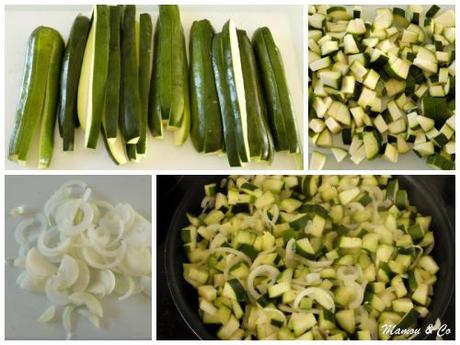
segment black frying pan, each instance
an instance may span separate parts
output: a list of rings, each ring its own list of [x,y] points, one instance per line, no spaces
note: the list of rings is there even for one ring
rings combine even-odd
[[[217,329],[213,326],[205,325],[201,320],[198,314],[198,297],[195,289],[183,279],[182,263],[187,260],[180,237],[180,229],[188,225],[186,212],[199,213],[201,200],[204,196],[203,186],[208,183],[220,181],[223,176],[194,176],[193,183],[188,183],[188,189],[179,205],[171,221],[167,237],[165,252],[165,268],[168,286],[177,309],[186,323],[198,338],[206,340],[216,340]],[[444,192],[437,190],[431,190],[430,187],[421,182],[421,176],[398,176],[401,187],[407,190],[410,202],[423,214],[432,216],[432,227],[435,237],[435,245],[432,254],[439,265],[438,279],[434,287],[435,291],[429,310],[431,314],[418,324],[422,331],[417,339],[423,339],[427,337],[424,332],[427,326],[443,316],[454,292],[454,267],[455,263],[454,240],[454,230],[446,212],[444,203],[439,194]]]

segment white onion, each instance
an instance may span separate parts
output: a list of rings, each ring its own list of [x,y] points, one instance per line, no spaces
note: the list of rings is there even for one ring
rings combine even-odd
[[[90,272],[88,267],[86,263],[82,260],[77,259],[78,269],[79,274],[77,279],[73,285],[71,289],[75,292],[80,292],[86,290],[89,284],[90,280]]]
[[[15,238],[19,245],[19,255],[13,262],[16,267],[23,269],[16,281],[21,288],[36,292],[45,293],[51,305],[38,319],[42,323],[52,319],[56,312],[56,306],[63,306],[62,322],[69,339],[72,335],[72,314],[75,309],[97,327],[103,315],[101,302],[96,296],[101,298],[116,293],[120,295],[120,301],[143,291],[145,295],[151,296],[151,224],[128,204],[120,203],[115,206],[103,200],[92,200],[92,190],[82,181],[70,181],[58,189],[45,203],[42,211],[19,222],[15,230]],[[12,210],[12,216],[25,216],[24,205]],[[251,263],[250,259],[242,253],[235,251],[236,258]],[[123,289],[122,282],[126,285]]]
[[[57,242],[57,246],[51,247],[49,242],[54,238],[58,239],[60,233],[53,228],[47,231],[43,231],[38,238],[37,243],[37,247],[41,254],[49,258],[53,258],[60,257],[68,250],[71,244],[71,239],[67,238],[61,242]]]
[[[296,310],[298,308],[301,301],[305,296],[307,296],[315,300],[325,308],[335,313],[335,304],[333,299],[329,293],[324,289],[316,287],[309,287],[299,293],[294,301],[293,306]]]
[[[64,255],[61,262],[58,270],[56,276],[59,283],[58,283],[61,288],[67,288],[73,285],[77,280],[79,276],[79,266],[76,260],[72,257],[68,255]]]
[[[30,249],[27,254],[25,266],[26,270],[29,274],[33,276],[46,278],[52,275],[57,271],[57,267],[51,263],[35,248]]]
[[[59,283],[60,283],[56,276],[52,276],[47,280],[45,289],[47,297],[54,305],[56,305],[60,306],[68,304],[69,300],[68,297],[68,293],[64,290],[60,290]]]
[[[37,321],[43,323],[51,321],[55,316],[56,311],[56,307],[53,305],[49,307],[38,317]]]
[[[251,265],[252,260],[245,254],[235,249],[227,247],[218,247],[210,250],[210,254],[217,252],[221,252],[233,254],[239,257],[243,260],[250,265]]]
[[[70,340],[73,336],[72,331],[72,321],[71,317],[75,307],[74,305],[69,305],[64,308],[64,310],[62,316],[62,320],[63,326],[66,332],[66,340]]]
[[[270,279],[269,284],[273,284],[276,280],[276,279],[279,274],[280,273],[278,269],[272,266],[268,265],[260,265],[252,270],[249,274],[247,280],[247,287],[249,294],[255,299],[257,299],[262,295],[256,291],[254,287],[254,279],[259,276],[264,275],[268,275]]]
[[[100,328],[100,320],[98,316],[97,316],[86,308],[87,307],[79,307],[77,310],[78,313],[83,316],[91,322],[96,328]]]
[[[98,299],[93,295],[89,293],[85,292],[76,292],[69,296],[69,301],[70,301],[76,305],[81,306],[79,305],[84,305],[93,313],[99,317],[103,317],[103,311],[102,306]]]

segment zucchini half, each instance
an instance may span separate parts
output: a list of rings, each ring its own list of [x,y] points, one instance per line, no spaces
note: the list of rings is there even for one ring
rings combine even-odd
[[[109,60],[110,36],[110,10],[108,5],[96,5],[93,10],[92,23],[85,49],[79,83],[77,109],[79,121],[83,130],[85,131],[85,147],[94,149],[96,148],[101,128],[102,116],[105,102],[106,84],[108,72]]]

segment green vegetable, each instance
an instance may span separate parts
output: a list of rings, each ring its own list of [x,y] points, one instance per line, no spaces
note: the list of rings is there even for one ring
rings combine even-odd
[[[271,162],[273,155],[273,141],[268,123],[266,108],[258,74],[258,69],[252,45],[245,31],[237,30],[238,38],[245,92],[246,102],[249,150],[251,159],[258,161],[262,161]]]
[[[281,55],[270,31],[267,27],[263,27],[256,30],[253,39],[254,47],[261,74],[262,84],[267,104],[268,116],[271,129],[273,136],[274,144],[276,151],[288,151],[291,153],[299,153],[300,149],[293,108],[282,60]]]
[[[222,122],[215,80],[212,67],[212,42],[214,35],[214,30],[208,20],[201,20],[193,23],[190,33],[190,72],[191,120],[191,137],[193,145],[198,152],[211,153],[215,153],[223,150],[223,143]]]
[[[136,12],[135,5],[126,5],[124,9],[122,25],[121,54],[121,74],[120,125],[123,136],[127,145],[132,144],[137,144],[140,137],[140,119],[142,110],[141,101],[139,90],[139,73],[137,57],[137,52],[135,25]]]
[[[139,33],[139,87],[142,110],[140,118],[140,138],[137,144],[137,155],[142,156],[146,155],[147,141],[148,103],[149,105],[150,82],[152,66],[152,44],[153,32],[152,21],[150,15],[146,13],[142,13],[140,16]]]
[[[78,92],[78,103],[77,108],[79,121],[82,128],[85,132],[85,147],[95,149],[97,145],[99,134],[101,130],[102,115],[104,112],[106,92],[106,86],[109,63],[110,39],[110,8],[106,5],[96,5],[93,10],[92,23],[85,49],[79,83]]]
[[[113,142],[117,140],[119,128],[120,108],[121,74],[121,39],[120,35],[121,31],[121,20],[123,12],[123,6],[119,5],[115,6],[110,6],[110,34],[109,57],[109,62],[106,86],[105,107],[102,121],[103,129],[103,133],[109,142]]]
[[[58,98],[59,78],[62,57],[64,50],[64,43],[59,33],[51,28],[40,26],[34,30],[29,38],[26,56],[25,68],[19,103],[17,108],[15,124],[10,140],[9,151],[9,159],[25,165],[33,136],[36,130],[40,127],[39,160],[39,167],[48,167],[52,154]]]
[[[63,151],[73,151],[74,145],[74,137],[75,127],[78,123],[78,117],[76,113],[76,109],[78,89],[78,84],[80,77],[81,67],[83,59],[83,55],[90,27],[90,19],[79,14],[74,21],[65,50],[61,72],[60,88],[61,88],[59,108],[59,127],[61,136],[63,139]]]
[[[183,117],[185,104],[185,86],[188,82],[188,78],[184,73],[187,63],[185,51],[185,40],[180,16],[179,7],[176,5],[160,5],[159,24],[159,38],[158,42],[159,46],[158,66],[159,80],[159,94],[162,119],[166,121],[168,126],[173,129],[178,129],[181,125]]]

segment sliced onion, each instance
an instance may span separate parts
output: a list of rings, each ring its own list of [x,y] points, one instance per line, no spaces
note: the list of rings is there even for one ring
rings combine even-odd
[[[38,238],[37,243],[37,247],[41,254],[49,258],[54,258],[58,257],[58,261],[62,255],[67,252],[72,242],[70,238],[66,238],[61,242],[57,242],[57,246],[51,247],[50,243],[54,238],[58,238],[60,234],[55,228],[48,231],[43,231]]]
[[[117,204],[115,207],[115,211],[119,214],[124,222],[126,227],[129,228],[133,224],[135,216],[135,212],[130,204]]]
[[[71,289],[75,292],[80,292],[86,290],[89,284],[90,280],[90,272],[88,267],[84,261],[82,260],[77,259],[78,269],[79,274],[77,279],[73,285]]]
[[[50,321],[55,317],[56,311],[56,307],[53,305],[49,307],[38,317],[37,321],[43,323],[49,322]]]
[[[83,231],[87,229],[93,220],[94,212],[92,208],[89,203],[78,200],[69,200],[57,207],[56,214],[56,223],[58,227],[61,232],[68,236],[74,236],[79,234]],[[83,213],[83,218],[78,224],[74,224],[75,218],[79,210]]]
[[[235,249],[227,247],[218,247],[211,250],[210,249],[210,254],[217,252],[221,252],[233,254],[239,257],[244,261],[250,265],[251,265],[252,260],[245,254]]]
[[[115,276],[112,271],[108,270],[98,270],[93,272],[93,280],[91,284],[88,289],[88,292],[92,293],[100,297],[103,297],[112,293],[115,287]]]
[[[24,271],[19,274],[19,275],[16,280],[16,283],[23,289],[33,292],[37,292],[41,293],[45,291],[45,286],[46,280],[42,278],[33,277],[26,272],[28,271]]]
[[[138,246],[144,246],[147,244],[151,243],[152,238],[151,237],[152,231],[151,224],[143,217],[136,213],[134,218],[134,222],[132,224],[124,237],[124,241],[129,245]],[[120,238],[124,234],[120,233]]]
[[[39,233],[45,231],[47,227],[47,219],[42,215],[38,214],[34,216],[23,220],[16,226],[15,233],[15,239],[17,243],[21,245],[30,243],[34,241],[38,238]]]
[[[264,308],[263,310],[267,312],[276,314],[280,316],[282,316],[281,317],[283,321],[283,325],[286,325],[287,321],[285,314],[281,311],[277,309],[273,308]]]
[[[309,297],[318,302],[322,306],[326,309],[332,312],[335,312],[335,304],[333,299],[329,293],[325,289],[317,287],[310,287],[298,293],[294,301],[293,306],[296,310],[298,308],[301,301],[305,296]]]
[[[272,266],[268,265],[260,265],[252,270],[249,274],[247,280],[247,288],[249,293],[254,299],[258,299],[261,295],[262,294],[258,293],[254,287],[254,279],[259,276],[266,275],[270,278],[269,284],[271,285],[275,282],[277,277],[280,273],[278,269]]]
[[[61,290],[59,287],[59,281],[56,276],[52,276],[47,280],[45,288],[46,294],[48,299],[55,305],[61,306],[69,303],[68,294],[65,290]]]
[[[94,268],[101,269],[112,269],[118,266],[123,260],[125,255],[126,250],[126,246],[123,242],[121,245],[123,249],[121,250],[121,254],[113,259],[112,261],[107,261],[93,249],[87,246],[82,249],[82,254],[88,265]]]
[[[73,327],[72,323],[72,319],[71,317],[75,307],[74,305],[69,305],[64,308],[62,316],[62,320],[63,326],[66,332],[66,340],[70,340],[73,336],[72,331]]]
[[[150,275],[151,271],[151,255],[150,248],[146,247],[139,247],[129,246],[126,251],[123,262],[123,267],[126,273],[132,276],[137,276]]]
[[[64,289],[69,287],[73,285],[77,280],[79,276],[79,265],[76,259],[68,255],[64,255],[61,262],[56,276],[58,281],[59,286]]]
[[[26,270],[29,274],[33,276],[45,278],[53,275],[57,271],[57,267],[51,263],[35,248],[30,249],[27,254],[25,266],[26,266]]]
[[[117,299],[120,301],[124,300],[133,295],[136,289],[136,285],[135,280],[131,277],[127,276],[126,279],[127,285],[127,289],[125,293]]]
[[[99,300],[93,295],[89,293],[85,292],[78,292],[74,293],[69,296],[69,300],[76,305],[80,306],[81,305],[85,305],[88,309],[89,310],[97,316],[100,317],[104,316],[103,315],[103,311],[102,306]]]
[[[98,316],[97,316],[85,307],[79,307],[77,310],[78,313],[83,316],[93,324],[95,328],[100,328],[100,320]]]

